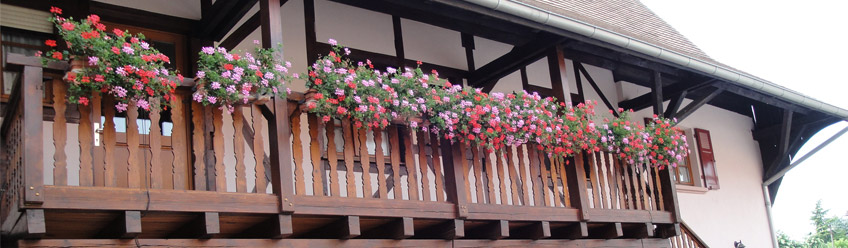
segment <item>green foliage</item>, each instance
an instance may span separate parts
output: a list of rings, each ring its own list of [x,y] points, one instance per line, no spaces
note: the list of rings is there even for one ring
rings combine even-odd
[[[811,214],[810,220],[815,227],[814,232],[809,233],[803,242],[793,240],[783,233],[778,230],[778,243],[779,247],[784,248],[808,247],[813,248],[825,248],[829,247],[844,248],[848,248],[848,219],[836,216],[830,217],[827,216],[829,211],[821,206],[821,200],[819,200]]]

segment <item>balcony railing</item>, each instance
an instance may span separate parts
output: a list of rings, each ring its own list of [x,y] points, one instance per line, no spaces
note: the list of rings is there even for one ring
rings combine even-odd
[[[59,77],[46,80],[52,87],[52,104],[42,106],[43,69],[62,75],[63,65],[43,67],[35,59],[12,55],[8,63],[23,70],[23,78],[13,92],[2,123],[2,223],[13,225],[21,218],[41,219],[54,229],[30,225],[27,232],[54,238],[88,238],[104,236],[97,227],[78,226],[79,230],[62,232],[60,226],[81,218],[89,222],[110,223],[114,216],[97,219],[97,210],[128,217],[142,213],[136,236],[169,237],[197,215],[219,219],[219,229],[206,236],[254,237],[247,229],[265,223],[270,216],[293,227],[292,231],[278,225],[274,236],[323,237],[320,227],[340,220],[352,223],[341,238],[378,234],[359,234],[359,228],[382,226],[399,219],[401,233],[392,237],[491,238],[637,238],[676,236],[679,219],[673,184],[667,170],[622,164],[613,153],[584,153],[568,159],[551,159],[531,145],[512,146],[492,152],[478,145],[452,144],[434,134],[415,130],[398,123],[382,129],[355,129],[348,120],[323,121],[300,110],[302,95],[294,92],[285,103],[238,106],[232,114],[191,102],[189,90],[180,91],[177,99],[167,111],[115,113],[113,99],[95,99],[87,106],[68,106],[64,101],[64,83]],[[171,226],[159,223],[164,219],[178,223]],[[57,113],[51,117],[44,117],[45,109]],[[291,133],[281,133],[288,121]]]

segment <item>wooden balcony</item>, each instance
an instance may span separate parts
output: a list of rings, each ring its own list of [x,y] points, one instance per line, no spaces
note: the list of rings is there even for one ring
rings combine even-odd
[[[210,239],[205,245],[233,245],[240,246],[294,244],[306,245],[318,239],[371,240],[346,243],[367,246],[374,240],[408,240],[404,245],[445,245],[444,240],[466,240],[453,245],[486,245],[485,240],[516,239],[503,245],[522,245],[530,240],[547,239],[552,246],[571,243],[600,244],[598,239],[620,239],[621,247],[670,247],[669,238],[680,233],[676,194],[668,172],[647,166],[626,166],[611,153],[584,153],[566,160],[552,160],[529,144],[490,152],[482,147],[451,143],[436,136],[395,123],[384,129],[355,129],[348,120],[323,121],[300,110],[301,94],[294,93],[287,100],[239,107],[232,114],[191,102],[189,89],[180,92],[180,98],[167,111],[115,113],[111,99],[95,99],[87,106],[67,106],[60,78],[64,65],[52,65],[44,68],[32,58],[9,56],[9,63],[23,70],[21,83],[16,86],[2,122],[2,228],[5,237],[31,239],[37,241],[20,241],[19,245],[61,245],[62,240],[79,240],[75,244],[123,245],[132,237],[155,244],[171,239]],[[52,103],[42,105],[43,81],[52,85]],[[256,239],[291,238],[272,243]],[[239,244],[215,240],[239,238]]]

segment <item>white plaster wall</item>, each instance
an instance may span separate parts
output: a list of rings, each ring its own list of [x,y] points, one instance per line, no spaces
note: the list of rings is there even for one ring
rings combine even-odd
[[[461,44],[461,34],[458,32],[426,24],[406,19],[401,19],[401,23],[405,57],[412,60],[417,60],[459,69],[466,70],[467,66],[465,53],[465,49]]]
[[[96,1],[115,5],[139,9],[151,12],[197,20],[201,19],[200,1],[195,1],[183,0],[179,1],[167,0],[146,0],[142,1],[134,0],[96,0]]]
[[[391,16],[384,14],[324,0],[316,0],[315,3],[317,40],[324,43],[331,38],[336,39],[340,44],[359,49],[389,55],[395,55],[393,29]],[[320,52],[323,54],[327,52]]]

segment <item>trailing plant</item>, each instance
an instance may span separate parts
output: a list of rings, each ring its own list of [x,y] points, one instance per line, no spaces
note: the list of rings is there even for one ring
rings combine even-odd
[[[83,68],[74,68],[66,74],[65,80],[69,82],[68,99],[70,103],[87,105],[94,94],[103,94],[113,96],[117,102],[115,106],[119,112],[126,111],[130,103],[147,110],[165,105],[171,100],[178,83],[183,80],[182,76],[167,69],[165,65],[170,63],[169,58],[151,46],[142,34],[132,35],[127,30],[114,29],[108,32],[106,27],[97,15],[89,15],[85,20],[77,21],[72,18],[61,17],[62,9],[51,6],[52,17],[48,19],[55,24],[64,43],[65,47],[60,48],[57,40],[48,40],[44,43],[52,48],[43,55],[43,62],[62,60],[76,60],[72,66],[84,63]]]
[[[277,49],[256,47],[253,53],[231,53],[221,47],[203,47],[199,53],[196,91],[193,95],[193,100],[203,104],[220,106],[231,112],[235,104],[246,104],[251,100],[267,98],[272,95],[279,95],[285,97],[290,90],[286,87],[286,83],[293,80],[294,76],[289,74],[291,63],[276,57]],[[258,41],[253,42],[258,45]]]
[[[654,115],[652,120],[646,124],[646,131],[647,135],[643,135],[645,138],[647,146],[647,157],[652,165],[662,168],[666,166],[676,167],[679,163],[683,162],[685,158],[689,153],[688,143],[685,136],[679,128],[673,127],[676,123],[676,119],[670,119],[659,117]]]

